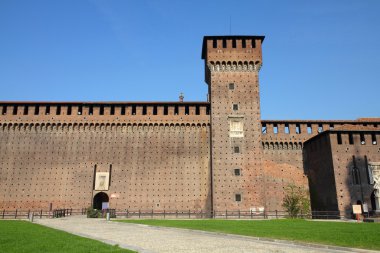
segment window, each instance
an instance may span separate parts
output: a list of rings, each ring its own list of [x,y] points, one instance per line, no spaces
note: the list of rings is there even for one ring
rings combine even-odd
[[[28,115],[28,107],[26,104],[24,107],[23,115]]]
[[[236,111],[238,110],[238,104],[233,104],[233,110]]]
[[[7,106],[4,105],[2,108],[2,115],[6,115],[7,111]]]
[[[229,83],[229,90],[234,90],[235,86],[234,83]]]
[[[58,105],[56,108],[56,115],[60,115],[61,113],[61,106]]]
[[[78,109],[77,115],[78,113],[78,115],[82,115],[83,110],[83,106],[79,106]]]
[[[349,133],[349,144],[352,145],[354,144],[353,135],[352,133]]]
[[[93,115],[93,107],[94,106],[90,105],[89,110],[89,115]]]
[[[278,132],[278,128],[277,124],[274,124],[273,126],[273,130],[274,134],[277,134]]]
[[[342,140],[341,135],[339,132],[337,135],[337,142],[339,145],[342,144]]]
[[[236,176],[240,176],[241,174],[241,169],[237,168],[238,169],[234,169],[234,175]]]
[[[285,134],[289,134],[290,133],[289,129],[289,125],[287,124],[285,124],[285,131],[284,129],[285,133]]]
[[[112,105],[110,111],[110,115],[114,115],[115,113],[115,107],[116,106]]]
[[[267,128],[265,122],[262,126],[262,133],[265,134],[267,133]]]
[[[39,106],[37,105],[35,106],[34,115],[39,115]]]
[[[235,194],[235,201],[240,202],[241,202],[241,194]]]
[[[243,128],[243,122],[239,120],[235,119],[230,121],[230,137],[244,137]]]
[[[312,133],[312,126],[309,124],[307,124],[307,133],[310,134]]]
[[[50,113],[50,106],[46,106],[45,109],[45,115],[49,115]]]
[[[100,115],[104,115],[104,107],[102,104],[100,107],[99,113]]]
[[[296,124],[296,134],[300,134],[301,132],[300,124]]]
[[[11,114],[16,115],[17,115],[18,107],[19,106],[15,105],[13,107],[13,113]]]
[[[372,144],[375,145],[377,144],[377,141],[376,136],[373,132],[371,136],[372,136]]]
[[[72,111],[72,107],[69,105],[67,108],[67,115],[71,115]]]
[[[234,149],[234,153],[240,153],[240,147],[238,146],[236,146],[232,149]]]
[[[121,109],[121,115],[125,115],[126,110],[124,109],[126,109],[125,106],[122,106]]]
[[[365,143],[365,138],[363,133],[360,133],[360,141],[361,145],[364,145]]]
[[[323,126],[324,125],[320,124],[318,126],[318,133],[324,132],[323,131]]]

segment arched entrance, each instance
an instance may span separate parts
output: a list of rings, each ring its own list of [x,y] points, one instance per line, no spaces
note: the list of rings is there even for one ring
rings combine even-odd
[[[102,210],[102,203],[105,202],[109,202],[109,198],[107,194],[103,192],[101,192],[97,193],[94,197],[93,202],[93,208],[98,210]]]

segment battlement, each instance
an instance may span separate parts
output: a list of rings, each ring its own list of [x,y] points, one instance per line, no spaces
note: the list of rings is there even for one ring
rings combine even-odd
[[[262,59],[261,46],[263,41],[265,37],[263,36],[205,36],[203,40],[202,59],[205,59],[207,63],[213,61],[213,62],[222,61],[234,61],[238,62],[241,61],[252,62],[256,64],[262,64]]]

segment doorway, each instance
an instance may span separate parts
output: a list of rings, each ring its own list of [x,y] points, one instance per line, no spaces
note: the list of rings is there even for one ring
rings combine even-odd
[[[101,192],[97,193],[94,197],[93,202],[93,208],[98,210],[102,210],[102,204],[105,202],[109,203],[109,198],[107,194],[103,192]]]

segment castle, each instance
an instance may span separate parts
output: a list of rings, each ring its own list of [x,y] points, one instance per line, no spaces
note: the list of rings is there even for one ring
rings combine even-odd
[[[365,204],[371,211],[379,210],[380,156],[380,118],[366,118],[355,120],[262,120],[260,112],[259,71],[262,65],[262,44],[265,36],[205,36],[203,40],[202,57],[205,63],[205,78],[209,91],[209,101],[205,102],[133,102],[0,102],[0,209],[38,209],[94,207],[99,209],[103,207],[138,210],[281,210],[285,187],[291,183],[310,190],[312,210],[329,210],[350,211],[352,204]]]

